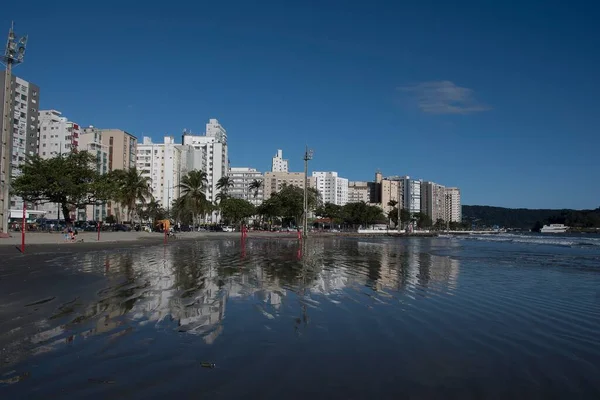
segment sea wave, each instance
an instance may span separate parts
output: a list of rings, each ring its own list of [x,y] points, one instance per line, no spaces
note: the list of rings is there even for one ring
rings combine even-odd
[[[459,237],[463,239],[483,241],[496,242],[504,242],[554,246],[569,247],[600,247],[600,238],[575,237],[563,236],[554,236],[528,235],[506,234],[472,235]]]

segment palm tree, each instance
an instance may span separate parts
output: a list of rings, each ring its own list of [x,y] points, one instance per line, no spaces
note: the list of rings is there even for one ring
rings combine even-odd
[[[185,199],[180,202],[180,207],[187,207],[192,214],[192,219],[195,224],[197,216],[206,213],[208,208],[208,203],[206,199],[205,190],[207,182],[207,173],[201,170],[192,170],[185,175],[181,180],[179,185],[181,192],[181,198]]]
[[[216,188],[220,190],[225,196],[226,197],[228,193],[229,188],[233,186],[234,184],[232,178],[228,176],[225,176],[220,178],[217,182]]]
[[[259,190],[263,185],[263,181],[258,179],[255,179],[250,183],[249,188],[250,190],[254,190],[254,194],[253,195],[256,200],[257,195],[258,197]]]
[[[131,216],[136,207],[136,203],[146,204],[147,199],[152,199],[152,193],[150,187],[150,178],[142,176],[142,173],[140,172],[134,167],[127,170],[121,170],[115,171],[114,170],[117,182],[117,188],[116,199],[121,203],[127,207],[127,216],[129,221],[131,221]]]

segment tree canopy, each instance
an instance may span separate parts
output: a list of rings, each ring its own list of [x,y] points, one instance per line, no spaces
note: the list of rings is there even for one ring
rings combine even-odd
[[[99,174],[95,169],[96,157],[85,151],[81,151],[58,156],[48,159],[43,159],[36,155],[29,157],[20,169],[20,174],[13,179],[11,187],[13,194],[22,197],[25,201],[37,204],[52,203],[59,203],[66,222],[70,222],[69,211],[73,209],[82,208],[88,205],[108,200],[113,196],[115,187],[109,176]]]
[[[222,216],[226,223],[236,225],[242,222],[246,219],[252,217],[256,212],[254,205],[247,201],[243,199],[233,198],[224,198],[219,205],[221,210]]]

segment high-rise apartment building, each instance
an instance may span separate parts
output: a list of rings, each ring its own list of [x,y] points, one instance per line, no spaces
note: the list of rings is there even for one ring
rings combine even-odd
[[[348,179],[339,177],[337,172],[329,172],[313,171],[312,176],[315,180],[315,186],[321,195],[322,201],[324,203],[330,203],[343,206],[348,202]]]
[[[253,168],[241,167],[233,167],[229,169],[228,176],[232,179],[233,185],[229,190],[229,195],[234,198],[243,199],[257,206],[263,202],[264,194],[263,186],[261,185],[258,190],[251,188],[252,182],[256,181],[263,182],[263,176],[260,172]]]
[[[9,185],[10,180],[20,174],[19,168],[25,161],[27,156],[37,154],[38,117],[39,109],[39,86],[12,75],[11,80],[11,97],[8,102],[10,109],[4,112],[3,107],[5,103],[4,90],[0,90],[0,127],[4,127],[4,120],[5,116],[12,120],[7,140],[9,159],[3,159],[5,153],[3,147],[2,141],[0,141],[0,179],[7,179],[0,182],[0,221],[10,219],[11,209],[20,212],[23,207],[23,200],[16,196],[12,196],[4,202],[5,185]],[[0,84],[3,89],[6,83],[6,71],[1,71],[0,76]]]
[[[403,207],[411,213],[419,213],[421,210],[421,181],[413,179],[407,176],[402,180],[403,184]]]
[[[133,135],[125,131],[118,129],[101,129],[102,144],[107,146],[108,154],[108,167],[109,171],[118,170],[120,169],[127,170],[136,166],[136,160],[137,138]]]
[[[68,154],[79,149],[79,137],[81,130],[78,124],[69,120],[56,110],[40,110],[39,115],[39,128],[37,154],[44,159],[48,159]],[[47,219],[64,219],[59,203],[46,203],[37,206],[38,211],[43,211]],[[71,210],[70,215],[70,219],[86,219],[85,210]],[[82,211],[83,216],[79,215]]]
[[[92,126],[89,127],[85,128],[79,133],[78,150],[88,152],[96,157],[96,169],[100,174],[104,174],[108,173],[108,147],[102,143],[102,131]],[[107,216],[107,204],[100,202],[96,204],[86,206],[85,209],[78,210],[77,216],[78,220],[97,221],[103,221]]]
[[[442,185],[432,182],[425,181],[421,185],[421,212],[429,216],[434,224],[439,220],[446,221],[446,188]]]
[[[375,197],[372,192],[375,191],[374,185],[375,186],[374,182],[358,181],[349,181],[348,186],[348,203],[353,203],[360,202],[371,203],[372,198]]]
[[[288,161],[287,159],[283,159],[283,154],[281,149],[277,149],[277,153],[272,159],[272,167],[271,172],[288,172]]]
[[[291,185],[304,188],[305,184],[304,172],[265,172],[263,185],[264,189],[264,200],[268,200],[273,194],[279,192],[284,185]],[[308,177],[308,187],[315,187],[315,177]]]
[[[108,153],[108,171],[119,170],[128,170],[136,166],[137,137],[125,131],[118,129],[100,129],[101,133],[102,145],[106,146]],[[107,214],[115,216],[118,221],[122,221],[127,214],[125,207],[113,202],[108,202],[107,207]]]
[[[183,157],[184,163],[189,169],[190,166],[201,167],[193,169],[201,169],[207,173],[207,184],[206,197],[208,201],[214,202],[219,191],[217,184],[220,178],[227,176],[229,167],[227,137],[226,131],[217,119],[210,119],[206,126],[206,133],[203,135],[195,135],[185,131],[182,138],[182,145],[190,146],[195,150],[187,149]],[[216,218],[216,212],[212,219]]]
[[[144,137],[142,143],[137,145],[137,159],[136,163],[137,169],[143,176],[149,178],[151,182],[152,195],[165,209],[169,208],[172,202],[180,197],[180,190],[179,186],[181,178],[182,166],[182,146],[175,144],[174,137],[165,137],[163,143],[153,143],[149,137]]]
[[[39,139],[37,152],[40,157],[44,159],[49,159],[63,154],[67,154],[78,149],[79,141],[79,136],[81,132],[79,125],[62,116],[61,112],[54,110],[42,110],[39,114]]]
[[[461,197],[460,189],[456,187],[448,187],[445,189],[446,201],[446,222],[462,222],[462,218]]]

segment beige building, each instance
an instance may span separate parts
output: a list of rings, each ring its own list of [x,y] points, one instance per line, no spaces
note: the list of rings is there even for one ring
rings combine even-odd
[[[446,222],[462,222],[462,218],[461,197],[460,189],[456,187],[446,187],[445,190],[446,212]]]
[[[402,204],[403,204],[401,196],[402,190],[402,181],[395,180],[383,179],[381,182],[381,206],[385,215],[394,208],[388,204],[392,201],[396,202],[397,207],[402,208]]]
[[[446,188],[442,185],[432,182],[423,182],[421,186],[421,211],[429,216],[434,224],[440,219],[446,221]]]
[[[129,133],[119,129],[100,129],[102,144],[108,152],[108,172],[121,169],[126,170],[136,167],[137,138]],[[107,207],[107,215],[114,215],[119,222],[124,221],[127,215],[126,207],[122,207],[118,203],[108,202]]]
[[[111,171],[121,169],[127,169],[134,168],[136,164],[137,138],[129,133],[119,129],[101,129],[102,145],[107,146],[108,154],[108,170]]]
[[[264,195],[264,200],[268,200],[271,196],[282,188],[284,184],[296,186],[304,189],[304,172],[265,172],[263,187]],[[316,179],[313,177],[308,177],[309,186],[314,188]]]

